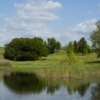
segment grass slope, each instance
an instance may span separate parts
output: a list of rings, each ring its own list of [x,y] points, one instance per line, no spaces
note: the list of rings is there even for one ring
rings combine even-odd
[[[4,48],[2,47],[0,47],[0,60],[4,60],[3,54],[4,52]]]
[[[54,53],[56,54],[49,55],[48,57],[40,59],[41,60],[35,61],[10,61],[10,63],[12,66],[13,67],[9,67],[5,65],[5,67],[3,66],[0,67],[0,70],[19,71],[26,71],[33,72],[40,76],[49,77],[58,77],[69,78],[73,77],[75,78],[90,77],[88,78],[92,77],[95,77],[100,76],[100,59],[97,59],[96,54],[94,53],[84,56],[80,56],[80,55],[75,56],[76,60],[76,63],[72,64],[70,64],[70,62],[66,54],[66,51],[64,50],[59,50],[61,51]],[[0,60],[7,62],[5,61],[8,61],[4,59],[3,56],[3,52],[4,52],[3,48],[0,48]]]

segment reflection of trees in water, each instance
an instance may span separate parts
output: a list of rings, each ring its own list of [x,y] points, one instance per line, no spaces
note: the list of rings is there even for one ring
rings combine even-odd
[[[52,79],[42,79],[36,76],[35,74],[31,73],[20,73],[18,72],[14,73],[14,72],[9,75],[5,75],[4,78],[4,84],[11,90],[16,93],[23,94],[32,93],[36,94],[34,93],[40,93],[44,90],[47,90],[48,95],[49,94],[53,94],[63,86],[67,87],[67,92],[70,94],[75,93],[77,91],[81,96],[85,96],[84,95],[86,92],[89,86],[89,84],[77,82],[75,83],[76,82],[65,80],[67,81]]]
[[[30,92],[36,93],[40,93],[45,87],[45,83],[41,80],[34,74],[28,73],[12,73],[8,76],[4,76],[4,82],[7,87],[11,90],[12,90],[17,93],[32,93]]]
[[[61,87],[58,85],[48,85],[47,89],[47,93],[53,94]]]
[[[88,89],[90,85],[89,83],[79,83],[75,82],[77,83],[71,82],[70,81],[67,85],[67,90],[69,94],[71,94],[77,92],[81,95],[79,96],[82,96],[83,97]]]
[[[18,72],[14,73],[14,72],[9,75],[5,75],[4,78],[4,83],[8,88],[14,92],[21,94],[32,93],[40,93],[45,89],[47,88],[47,93],[52,94],[54,94],[56,90],[57,91],[59,88],[59,86],[55,84],[49,83],[48,81],[41,79],[34,74],[32,73],[20,73]]]
[[[78,80],[76,80],[76,81],[72,79],[73,80],[65,80],[61,79],[63,80],[49,80],[48,84],[49,83],[47,90],[47,93],[52,92],[53,93],[59,89],[60,89],[61,86],[63,86],[67,88],[67,92],[70,94],[72,94],[76,92],[78,92],[81,97],[83,97],[89,88],[90,87],[90,83],[84,82],[82,80],[82,82]],[[49,90],[48,91],[48,89],[49,89]]]
[[[91,88],[93,89],[90,91],[92,91],[92,95],[91,100],[100,100],[100,83],[95,86]]]
[[[84,84],[80,85],[78,89],[77,90],[82,97],[84,96],[86,92],[90,85],[88,84],[86,84],[82,85]]]

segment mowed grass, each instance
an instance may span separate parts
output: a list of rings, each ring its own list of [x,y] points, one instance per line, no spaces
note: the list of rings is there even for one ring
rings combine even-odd
[[[40,76],[49,77],[56,77],[71,78],[71,77],[76,78],[80,78],[87,77],[87,78],[100,76],[100,59],[97,59],[97,57],[95,53],[92,53],[88,55],[83,56],[79,55],[77,55],[75,56],[76,60],[76,62],[72,64],[71,65],[68,56],[67,58],[66,52],[65,50],[61,50],[59,51],[54,54],[52,54],[47,57],[41,58],[40,60],[34,61],[9,61],[12,67],[5,66],[1,66],[0,69],[0,70],[13,71],[18,71],[33,72]],[[0,48],[0,60],[6,61],[3,57],[4,50],[2,49],[4,48]]]

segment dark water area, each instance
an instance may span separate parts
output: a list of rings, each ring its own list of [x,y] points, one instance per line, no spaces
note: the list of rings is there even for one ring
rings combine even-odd
[[[93,82],[93,79],[91,82],[89,79],[85,80],[81,79],[63,79],[41,78],[36,76],[35,74],[31,73],[25,73],[14,72],[10,73],[5,75],[5,73],[2,78],[0,80],[0,100],[100,100],[100,84],[99,79],[98,77],[96,81],[95,78]]]

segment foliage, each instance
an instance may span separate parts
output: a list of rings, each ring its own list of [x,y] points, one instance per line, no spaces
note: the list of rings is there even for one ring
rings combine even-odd
[[[74,49],[74,52],[77,53],[78,53],[78,45],[77,41],[74,41],[73,45]]]
[[[71,42],[70,41],[68,45],[67,46],[67,54],[71,54],[69,53],[72,52],[76,54],[76,53],[79,54],[81,53],[83,55],[90,53],[91,53],[91,49],[89,45],[88,46],[87,42],[83,36],[77,43],[77,41]]]
[[[92,42],[92,46],[95,51],[98,55],[99,58],[100,56],[100,22],[99,20],[96,24],[97,26],[97,30],[93,31],[91,36],[90,37]]]
[[[38,58],[43,56],[47,56],[48,52],[48,50],[47,49],[41,41],[43,39],[37,38],[36,37],[32,39],[26,38],[17,38],[13,39],[10,43],[5,46],[5,50],[4,57],[7,59],[19,61],[33,60],[37,60]]]
[[[73,43],[72,42],[68,42],[70,43],[67,45],[67,50],[66,50],[68,55],[73,53],[74,51]]]
[[[61,46],[61,44],[58,40],[56,43],[56,50],[59,50]]]
[[[47,41],[48,41],[47,45],[49,52],[50,53],[52,54],[56,51],[54,50],[59,50],[61,46],[60,42],[58,41],[56,41],[56,39],[52,37],[53,38],[48,38]]]
[[[72,64],[78,63],[76,64],[80,63],[80,62],[79,58],[78,60],[75,54],[78,53],[80,54],[81,52],[82,55],[90,53],[91,51],[90,47],[87,43],[84,37],[83,37],[77,42],[78,41],[70,42],[69,43],[67,46],[67,49],[66,49],[68,57],[69,57],[69,62]]]
[[[70,65],[71,64],[73,64],[77,61],[76,60],[74,52],[74,47],[72,42],[69,42],[68,46],[67,44],[67,49],[66,49],[69,60]]]
[[[90,48],[86,41],[84,37],[82,37],[78,42],[78,53],[81,53],[82,55],[86,54],[90,52]]]

